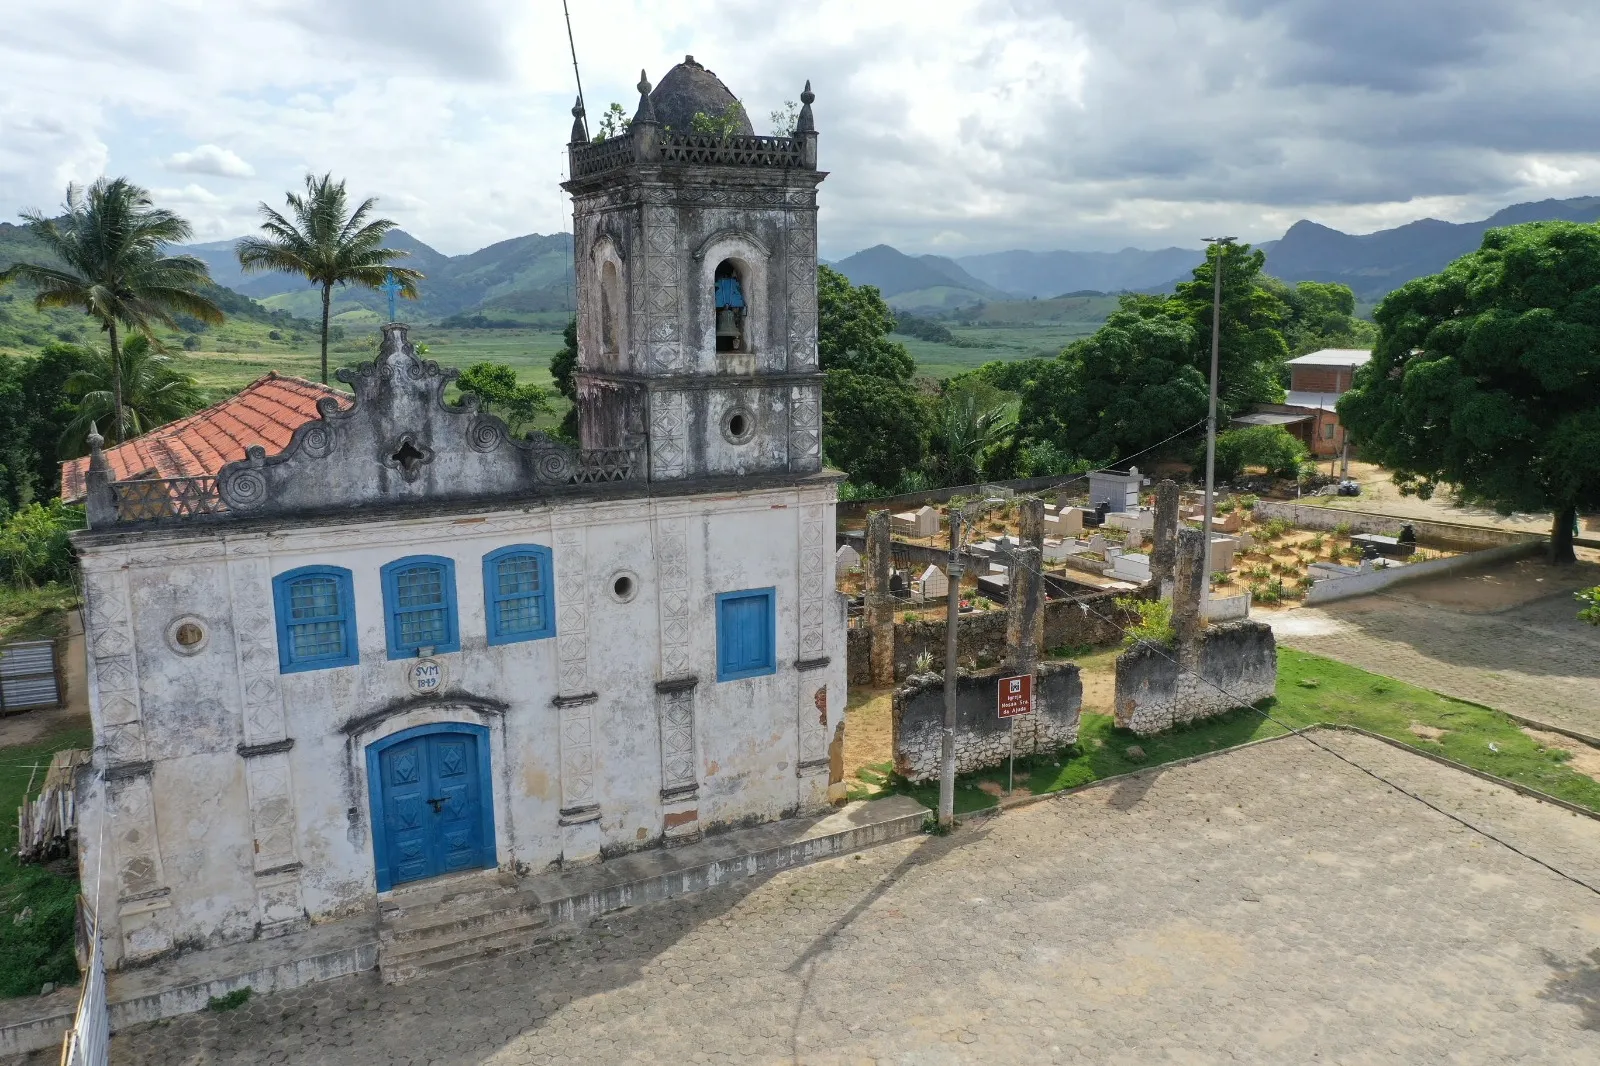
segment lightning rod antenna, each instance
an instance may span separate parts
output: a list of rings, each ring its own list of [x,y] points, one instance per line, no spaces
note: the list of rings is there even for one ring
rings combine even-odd
[[[563,9],[569,41],[569,48],[571,52],[580,107],[584,105],[584,100],[570,17],[567,0],[563,0]],[[586,140],[589,137],[585,107],[585,113],[581,119]]]

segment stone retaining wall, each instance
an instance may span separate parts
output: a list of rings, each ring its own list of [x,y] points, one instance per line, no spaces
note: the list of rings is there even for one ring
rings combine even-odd
[[[997,669],[975,674],[962,671],[957,680],[956,771],[962,774],[1003,764],[1012,748],[1017,756],[1053,753],[1077,742],[1082,704],[1082,685],[1077,664],[1061,662],[1040,663],[1035,676],[1035,713],[1008,721],[997,717],[997,680],[1005,671]],[[915,782],[939,777],[944,710],[943,679],[937,675],[921,675],[911,678],[895,692],[893,703],[893,749],[896,772]]]
[[[1306,530],[1332,531],[1341,524],[1348,526],[1351,532],[1397,536],[1405,525],[1411,526],[1420,542],[1446,550],[1465,551],[1527,543],[1545,543],[1549,538],[1544,534],[1423,519],[1397,517],[1336,507],[1299,503],[1261,500],[1252,511],[1258,520],[1282,518]]]
[[[1198,634],[1193,652],[1186,656],[1177,646],[1140,642],[1119,656],[1116,664],[1115,715],[1117,725],[1143,735],[1157,734],[1181,723],[1215,716],[1240,706],[1250,705],[1275,694],[1277,671],[1275,640],[1270,626],[1258,621],[1242,621],[1209,626]],[[1188,662],[1180,672],[1179,660],[1192,656],[1198,663],[1198,675]]]
[[[1134,618],[1114,603],[1119,596],[1133,594],[1113,591],[1084,596],[1074,600],[1049,600],[1044,606],[1044,635],[1042,650],[1105,646],[1122,640],[1122,630]],[[958,626],[958,658],[960,663],[994,664],[1006,660],[1007,611],[994,610],[962,615]],[[946,635],[944,620],[906,622],[897,621],[894,627],[896,681],[907,679],[915,670],[916,660],[925,650],[933,656],[933,672],[943,673]]]

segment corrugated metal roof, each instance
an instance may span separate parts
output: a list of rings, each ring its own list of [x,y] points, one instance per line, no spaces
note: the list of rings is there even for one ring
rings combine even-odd
[[[1257,412],[1234,417],[1232,421],[1237,424],[1254,425],[1287,425],[1308,420],[1314,416],[1307,414],[1300,414],[1265,412]]]
[[[1285,406],[1333,410],[1341,393],[1291,390],[1287,394]]]
[[[1370,350],[1352,349],[1324,349],[1288,360],[1288,366],[1354,367],[1363,365],[1371,359],[1372,354]]]
[[[336,397],[345,408],[352,402],[349,394],[305,379],[270,372],[230,398],[104,451],[115,481],[139,476],[190,477],[215,474],[228,463],[245,458],[246,448],[259,445],[270,455],[281,452],[299,426],[318,417],[316,402],[323,397]],[[61,496],[66,502],[79,503],[86,497],[87,456],[62,463]]]

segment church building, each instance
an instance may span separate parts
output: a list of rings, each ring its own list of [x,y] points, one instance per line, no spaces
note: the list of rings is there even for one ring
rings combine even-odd
[[[817,141],[808,86],[791,136],[695,133],[695,115],[738,116],[732,93],[691,57],[642,95],[628,130],[592,143],[578,107],[569,151],[578,308],[580,444],[511,435],[503,421],[446,391],[456,373],[420,356],[402,324],[385,324],[377,358],[341,375],[351,394],[281,378],[262,379],[246,395],[68,468],[63,479],[85,500],[90,527],[79,535],[94,734],[93,772],[80,789],[81,870],[113,965],[278,934],[374,909],[381,895],[473,870],[521,877],[824,807],[837,794],[846,697],[845,608],[834,587],[835,473],[822,468],[816,280]]]

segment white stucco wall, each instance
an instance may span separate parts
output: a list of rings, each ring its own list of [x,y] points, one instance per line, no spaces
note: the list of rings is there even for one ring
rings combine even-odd
[[[135,957],[240,939],[369,907],[376,891],[365,747],[401,730],[438,721],[482,725],[489,734],[496,854],[500,867],[531,870],[589,860],[723,824],[771,819],[826,803],[829,744],[842,724],[846,695],[844,616],[834,593],[833,486],[823,485],[655,499],[584,500],[483,513],[278,528],[270,532],[175,532],[89,538],[83,545],[97,769],[112,774],[86,788],[81,869],[103,871],[98,893],[110,951]],[[454,559],[461,651],[437,655],[447,671],[442,694],[417,698],[407,685],[408,660],[388,660],[380,567],[415,553]],[[280,675],[270,598],[271,576],[311,564],[345,567],[352,571],[361,656],[359,665]],[[557,637],[492,647],[487,645],[481,557],[513,543],[553,548]],[[769,586],[776,588],[777,673],[731,682],[716,681],[716,594]],[[663,799],[662,720],[666,700],[656,684],[696,676],[692,699],[697,791]],[[201,620],[208,637],[198,654],[179,654],[166,632],[182,615]],[[624,569],[636,576],[636,593],[625,603],[611,595],[613,577]],[[593,700],[557,706],[554,700],[593,692]]]

